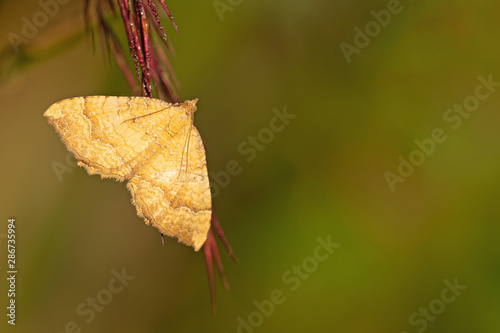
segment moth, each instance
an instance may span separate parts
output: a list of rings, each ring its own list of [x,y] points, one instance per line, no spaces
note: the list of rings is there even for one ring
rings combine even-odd
[[[193,117],[196,110],[197,99],[175,104],[152,98],[139,97],[88,96],[67,99],[51,105],[44,114],[70,152],[74,154],[80,166],[84,167],[90,175],[97,174],[104,178],[113,178],[119,181],[128,181],[127,185],[138,214],[147,224],[155,227],[164,235],[177,238],[180,242],[193,247],[197,252],[206,240],[211,218],[211,199],[204,146],[199,133],[193,124]]]

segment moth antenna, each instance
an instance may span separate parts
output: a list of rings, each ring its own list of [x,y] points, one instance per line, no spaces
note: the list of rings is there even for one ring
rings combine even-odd
[[[185,171],[187,174],[189,159],[189,150],[190,138],[193,126],[194,126],[194,115],[195,114],[191,113],[191,121],[187,136],[186,137],[183,149],[182,154],[179,171],[178,178],[180,177],[180,173],[182,170],[183,163],[184,159],[184,151],[186,151],[186,158]]]
[[[124,124],[126,122],[131,121],[135,121],[137,119],[145,117],[150,116],[159,112],[165,111],[166,110],[170,108],[171,107],[166,107],[168,108],[159,109],[161,110],[154,111],[150,113],[135,117],[129,118],[130,119],[126,119],[120,124]]]
[[[188,134],[187,144],[186,157],[186,174],[187,172],[189,155],[189,151],[190,139],[192,130],[194,123],[194,114],[192,114],[191,118],[191,122]]]

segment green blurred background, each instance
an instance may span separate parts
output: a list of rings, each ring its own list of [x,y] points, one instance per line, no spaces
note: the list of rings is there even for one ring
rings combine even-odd
[[[36,1],[0,2],[0,23],[3,53],[2,62],[0,142],[2,146],[1,237],[1,270],[5,273],[7,218],[17,218],[17,325],[12,328],[3,312],[2,332],[63,332],[71,320],[84,332],[487,332],[500,332],[499,190],[500,186],[500,91],[493,92],[455,131],[442,118],[448,108],[474,94],[480,75],[500,82],[500,46],[498,21],[499,1],[401,1],[399,12],[348,64],[339,44],[354,44],[355,27],[363,28],[374,18],[370,12],[384,10],[392,1],[234,1],[221,20],[212,1],[167,1],[179,27],[179,35],[165,19],[166,30],[177,52],[172,64],[181,83],[182,99],[200,98],[195,121],[208,149],[208,167],[213,174],[225,170],[228,161],[237,160],[242,169],[212,201],[216,213],[240,261],[236,266],[221,248],[231,291],[226,292],[217,280],[217,313],[211,312],[204,256],[170,238],[162,248],[158,230],[147,226],[137,216],[125,184],[88,175],[83,168],[76,167],[56,133],[41,114],[53,103],[65,98],[90,95],[131,95],[119,70],[83,35],[69,43],[64,51],[51,54],[51,44],[82,29],[81,0],[60,6],[60,10],[27,44],[33,55],[13,54],[6,34],[21,32],[23,16],[30,18],[42,9]],[[383,173],[397,173],[399,154],[406,158],[417,148],[414,141],[428,139],[435,128],[442,128],[448,137],[392,192]],[[273,108],[297,115],[249,163],[237,147],[269,125]],[[103,296],[114,273],[123,269],[133,278],[88,324],[76,308],[89,297]],[[275,289],[282,290],[285,301],[274,306],[273,314],[259,315],[254,301],[267,303]],[[341,245],[323,261],[313,260],[319,237]],[[303,266],[310,271],[298,285],[287,282],[293,266]],[[441,301],[454,295],[445,289],[455,280],[468,287],[448,303]],[[2,278],[2,312],[8,304],[6,278]],[[53,164],[69,166],[59,182]],[[427,319],[419,310],[431,306]]]

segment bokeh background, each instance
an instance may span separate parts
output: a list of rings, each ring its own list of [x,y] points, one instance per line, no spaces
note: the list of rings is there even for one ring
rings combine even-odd
[[[208,169],[214,174],[226,169],[228,161],[237,160],[242,169],[212,201],[216,213],[240,261],[236,265],[220,248],[231,290],[226,292],[217,280],[217,313],[211,311],[204,255],[168,238],[163,248],[157,231],[138,218],[124,184],[87,175],[84,169],[73,166],[74,161],[42,114],[52,103],[71,96],[132,94],[118,69],[83,32],[82,2],[74,0],[60,6],[58,13],[25,45],[28,52],[14,53],[6,35],[11,32],[20,34],[24,17],[29,19],[42,9],[36,1],[0,1],[1,71],[0,102],[1,109],[0,138],[2,155],[1,228],[2,277],[6,274],[6,246],[7,218],[17,218],[17,322],[13,328],[2,313],[2,332],[64,332],[72,320],[82,332],[500,332],[499,190],[500,186],[500,86],[455,130],[442,119],[447,109],[474,94],[480,76],[500,81],[499,3],[495,1],[402,1],[390,22],[347,62],[339,44],[354,44],[355,27],[363,29],[373,18],[371,11],[381,11],[394,1],[327,1],[315,0],[234,1],[220,19],[212,1],[167,1],[179,27],[179,35],[165,19],[166,31],[176,50],[173,66],[182,86],[183,99],[200,98],[195,122],[208,148]],[[428,139],[435,128],[442,128],[447,137],[403,183],[397,183],[392,192],[383,173],[397,173],[400,155],[407,158],[417,147],[413,141]],[[269,126],[274,110],[285,109],[296,117],[248,162],[237,147]],[[88,324],[76,308],[89,297],[96,297],[122,269],[133,278]],[[255,302],[267,301],[278,288],[286,300],[274,306],[272,314],[258,316]],[[323,261],[312,260],[320,237],[341,245]],[[466,288],[448,304],[441,299],[454,296],[444,288],[455,280]],[[310,272],[300,278],[290,270],[304,264]],[[2,278],[2,311],[7,307],[7,285]],[[67,165],[60,182],[53,166]],[[430,307],[428,318],[418,312]],[[256,326],[241,326],[241,320]],[[294,284],[285,280],[295,275]]]

